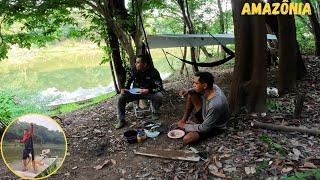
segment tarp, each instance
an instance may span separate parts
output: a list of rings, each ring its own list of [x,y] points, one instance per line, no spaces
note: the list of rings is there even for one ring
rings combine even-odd
[[[220,45],[220,43],[209,35],[201,34],[183,34],[179,35],[149,35],[147,36],[149,47],[150,49],[157,48],[162,48],[181,47],[193,47],[211,45]],[[221,43],[225,45],[228,44],[234,44],[234,35],[232,34],[213,34],[213,36],[217,38]],[[275,35],[268,34],[267,37],[270,40],[275,40],[277,39]]]

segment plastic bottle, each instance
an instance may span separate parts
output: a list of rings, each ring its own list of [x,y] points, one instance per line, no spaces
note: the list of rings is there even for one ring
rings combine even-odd
[[[138,132],[137,135],[137,142],[139,143],[145,140],[147,137],[143,129],[140,129],[136,131]]]

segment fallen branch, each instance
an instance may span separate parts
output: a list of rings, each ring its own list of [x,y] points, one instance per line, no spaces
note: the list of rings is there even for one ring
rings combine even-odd
[[[268,123],[264,123],[256,121],[253,121],[251,124],[251,126],[259,128],[262,128],[277,131],[295,132],[299,132],[303,133],[312,134],[317,136],[320,135],[320,130],[318,129],[310,129],[299,127],[285,126],[272,124]]]
[[[137,151],[134,151],[134,154],[146,156],[162,158],[178,160],[182,160],[191,161],[197,162],[200,161],[200,156],[191,151],[176,150],[164,149],[141,149]]]

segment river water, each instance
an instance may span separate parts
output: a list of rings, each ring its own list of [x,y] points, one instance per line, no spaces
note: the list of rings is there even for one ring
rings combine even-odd
[[[105,94],[106,94],[115,90],[113,83],[111,83],[107,86],[101,86],[93,88],[84,88],[80,87],[74,91],[70,92],[71,91],[62,91],[54,87],[47,88],[47,89],[40,92],[39,95],[38,99],[42,100],[46,99],[50,101],[49,103],[48,101],[48,106],[55,106],[57,105],[70,103],[77,102],[93,98],[100,95]],[[172,74],[170,73],[160,73],[160,75],[163,80],[167,78]]]

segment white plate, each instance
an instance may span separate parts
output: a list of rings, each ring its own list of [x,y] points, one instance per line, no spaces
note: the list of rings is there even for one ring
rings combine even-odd
[[[175,139],[182,138],[185,134],[186,133],[182,130],[178,129],[174,129],[174,130],[169,131],[167,135],[168,135],[169,138]]]
[[[142,94],[138,91],[140,91],[140,88],[131,88],[133,89],[129,89],[129,92],[132,94]]]

